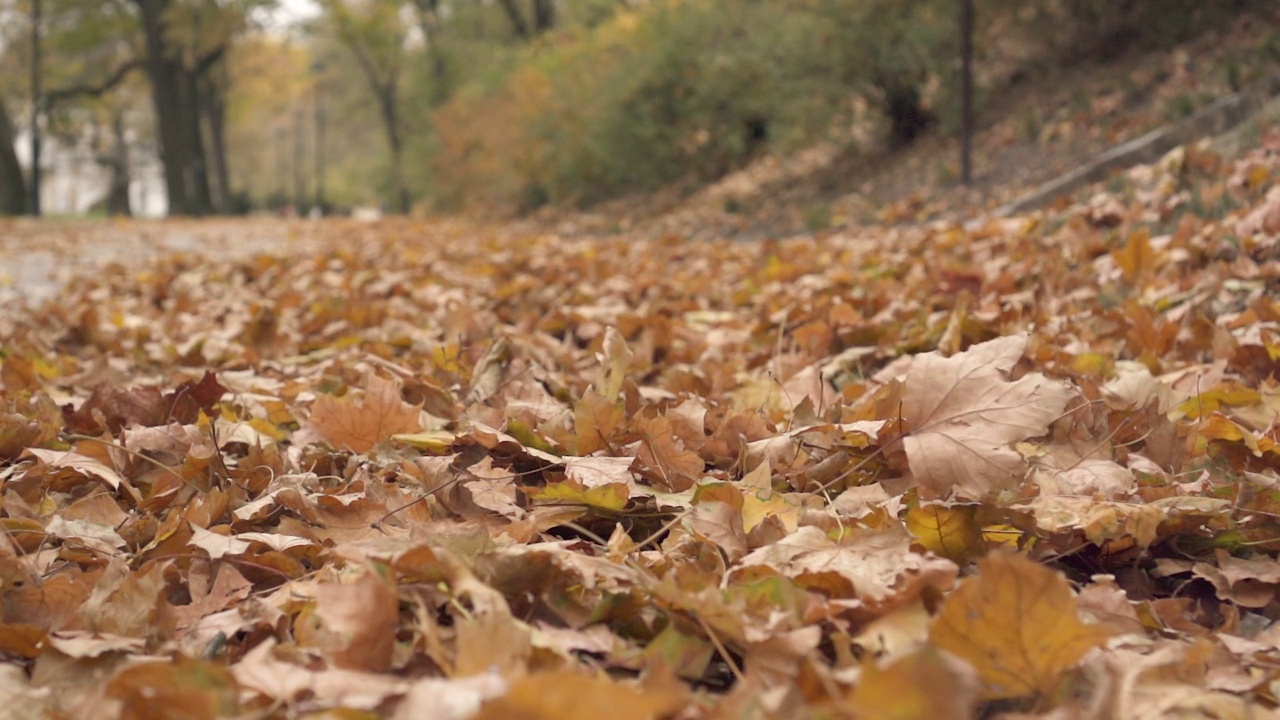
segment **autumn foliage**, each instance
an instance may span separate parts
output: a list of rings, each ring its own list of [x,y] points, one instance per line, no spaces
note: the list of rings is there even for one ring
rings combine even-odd
[[[177,254],[143,266],[116,265],[72,282],[55,302],[0,313],[0,525],[0,689],[21,717],[764,718],[1271,717],[1280,655],[1280,449],[1276,438],[1280,313],[1274,295],[1280,227],[1280,139],[1230,163],[1194,147],[1130,173],[1126,190],[1032,216],[750,243],[653,238],[576,239],[457,224],[324,225],[316,249],[211,262]]]

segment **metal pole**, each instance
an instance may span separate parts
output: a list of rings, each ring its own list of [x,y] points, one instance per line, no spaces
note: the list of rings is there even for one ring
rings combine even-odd
[[[301,109],[295,109],[293,127],[294,133],[294,203],[297,211],[301,216],[304,199],[304,166],[303,114]]]
[[[973,86],[973,70],[972,66],[974,13],[973,0],[960,0],[961,72],[961,182],[967,186],[972,184]]]
[[[41,213],[40,198],[41,174],[40,168],[41,148],[41,136],[39,120],[43,103],[41,82],[42,78],[42,51],[41,44],[42,0],[32,0],[31,11],[31,56],[30,79],[31,91],[30,134],[31,168],[28,205],[31,214],[38,217]]]
[[[323,215],[325,208],[325,148],[324,144],[325,128],[325,114],[323,100],[323,75],[325,68],[324,63],[318,61],[311,66],[315,76],[315,136],[314,140],[315,166],[315,205]]]
[[[277,126],[274,130],[276,154],[277,187],[276,192],[281,210],[287,202],[287,175],[286,154],[284,142],[284,130],[283,126]]]

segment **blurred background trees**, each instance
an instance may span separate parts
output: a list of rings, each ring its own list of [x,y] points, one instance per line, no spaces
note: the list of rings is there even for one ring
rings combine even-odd
[[[697,187],[770,153],[786,153],[820,142],[851,148],[908,146],[925,133],[954,132],[958,125],[959,0],[94,0],[0,0],[0,213],[35,212],[29,189],[34,178],[48,210],[201,214],[379,205],[389,211],[491,209],[526,212],[547,204],[582,205],[677,184]],[[1173,43],[1247,11],[1274,12],[1261,0],[973,0],[978,20],[974,39],[977,107],[993,94],[1052,73],[1056,67]],[[67,176],[93,179],[72,193]],[[33,172],[32,149],[45,146],[36,166],[48,172]]]

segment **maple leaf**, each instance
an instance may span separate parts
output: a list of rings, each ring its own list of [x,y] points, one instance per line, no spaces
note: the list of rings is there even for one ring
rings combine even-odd
[[[847,701],[858,717],[864,720],[912,720],[923,718],[934,720],[965,720],[972,717],[972,708],[977,700],[977,683],[971,670],[927,646],[914,653],[898,659],[882,669],[874,664],[867,665]]]
[[[948,358],[932,352],[915,358],[906,376],[901,413],[912,429],[903,442],[911,472],[924,494],[936,497],[954,495],[971,499],[982,499],[996,492],[1016,486],[1028,469],[1025,461],[1010,444],[1046,433],[1050,423],[1059,417],[1075,393],[1063,385],[1032,372],[1012,382],[1008,375],[1025,350],[1027,336],[1009,336],[973,346],[965,352]]]
[[[636,425],[643,437],[637,454],[637,460],[645,475],[666,489],[677,492],[689,489],[700,477],[706,465],[698,454],[687,449],[674,437],[671,420],[664,416],[637,420]]]
[[[323,583],[316,590],[316,615],[322,626],[323,649],[336,667],[362,670],[381,671],[388,669],[392,659],[399,606],[395,587],[374,568],[367,568],[345,582]]]
[[[824,590],[837,597],[850,599],[841,602],[872,617],[882,614],[915,598],[928,587],[943,589],[950,586],[958,572],[956,565],[945,559],[920,555],[910,550],[911,537],[901,527],[883,531],[865,530],[851,533],[838,544],[818,528],[805,525],[795,532],[744,557],[730,574],[730,579],[754,577],[769,573],[779,573],[807,587]]]
[[[1083,624],[1077,615],[1077,602],[1065,577],[1018,554],[996,554],[978,561],[979,574],[962,582],[948,598],[929,630],[931,643],[971,663],[984,684],[983,695],[989,699],[1053,694],[1065,671],[1075,666],[1086,652],[1117,632],[1108,626]]]
[[[370,374],[366,377],[364,393],[358,400],[349,394],[340,398],[324,395],[318,396],[312,407],[310,424],[323,438],[337,447],[344,447],[356,453],[364,453],[396,434],[411,434],[422,430],[419,408],[402,402],[399,383]]]
[[[505,720],[518,717],[528,720],[595,720],[605,716],[617,720],[649,720],[665,716],[683,705],[684,696],[672,690],[644,692],[604,676],[592,676],[564,671],[533,674],[517,680],[505,695],[484,704],[474,720]]]
[[[223,665],[179,655],[171,660],[151,661],[130,665],[113,676],[107,685],[107,696],[121,701],[121,718],[141,718],[181,717],[193,720],[213,720],[239,714],[239,688],[232,674]]]

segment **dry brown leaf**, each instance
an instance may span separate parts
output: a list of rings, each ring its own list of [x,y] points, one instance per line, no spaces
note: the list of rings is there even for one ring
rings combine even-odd
[[[1017,484],[1027,471],[1026,461],[1010,446],[1015,442],[1046,434],[1049,424],[1060,417],[1074,393],[1063,385],[1032,372],[1012,382],[1008,377],[1022,355],[1027,343],[1026,335],[1004,337],[977,345],[949,358],[931,352],[915,358],[905,379],[902,413],[911,430],[903,442],[913,476],[924,494],[934,497],[957,496],[970,499],[983,499]]]
[[[132,720],[161,720],[180,717],[195,720],[209,720],[236,715],[239,710],[239,688],[231,673],[221,665],[180,655],[172,660],[144,662],[128,666],[112,677],[107,686],[107,695],[121,702],[120,717]]]
[[[663,416],[638,420],[635,424],[642,437],[636,458],[644,474],[663,489],[678,492],[689,489],[700,479],[705,468],[705,464],[698,454],[684,448],[674,436],[670,420]]]
[[[363,395],[358,400],[349,394],[339,399],[325,394],[318,397],[312,407],[310,424],[322,437],[336,447],[344,447],[356,453],[364,453],[395,435],[421,431],[420,409],[401,400],[399,383],[370,374],[366,377]]]
[[[1198,562],[1193,565],[1191,572],[1213,584],[1218,598],[1249,608],[1264,608],[1276,599],[1280,584],[1280,562],[1273,558],[1264,556],[1245,558],[1233,557],[1223,550],[1218,550],[1215,559],[1215,563]]]
[[[730,580],[743,579],[768,573],[780,573],[798,583],[846,600],[839,601],[867,618],[881,615],[894,608],[912,602],[927,586],[939,591],[950,587],[958,572],[956,565],[947,559],[922,555],[911,551],[911,537],[901,528],[882,531],[852,531],[837,544],[817,527],[803,526],[793,533],[744,557],[730,574]]]
[[[336,668],[380,672],[388,669],[392,660],[399,609],[399,602],[394,584],[383,577],[376,568],[370,567],[340,582],[321,583],[316,590],[316,616],[321,623],[325,653]]]

